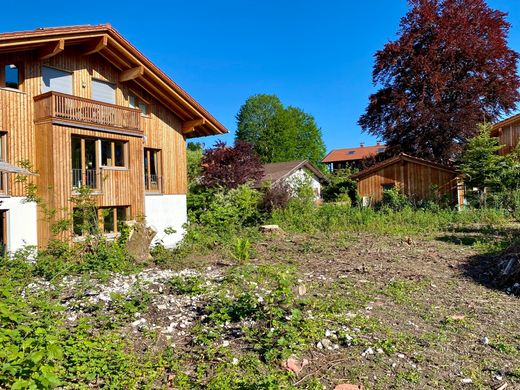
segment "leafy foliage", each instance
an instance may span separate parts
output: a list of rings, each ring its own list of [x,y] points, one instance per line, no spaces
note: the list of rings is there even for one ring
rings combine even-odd
[[[520,190],[520,154],[517,152],[504,156],[499,155],[498,152],[501,148],[498,139],[490,135],[491,128],[490,125],[479,125],[480,133],[475,137],[469,140],[467,149],[461,157],[460,168],[465,177],[465,183],[469,189],[476,188],[476,202],[481,208],[487,205],[488,199],[492,199],[495,206],[507,206],[508,199],[512,201],[510,207],[515,207],[515,192]],[[468,190],[468,197],[475,202],[475,199],[471,199],[473,192]]]
[[[260,94],[249,97],[236,116],[237,122],[236,140],[242,140],[252,144],[255,150],[261,157],[263,162],[270,163],[297,160],[308,160],[319,166],[325,154],[325,148],[320,130],[315,122],[313,116],[296,107],[284,107],[278,96]]]
[[[263,168],[260,159],[253,149],[252,145],[243,141],[236,141],[234,147],[228,147],[224,142],[218,141],[212,149],[207,150],[202,157],[202,167],[201,184],[210,188],[220,187],[232,189],[248,182],[255,182],[261,179],[263,175]]]
[[[345,169],[341,170],[336,170],[330,177],[330,183],[322,189],[322,196],[325,201],[330,202],[346,202],[354,205],[358,205],[357,194],[357,184],[351,177],[353,172],[349,169]]]
[[[401,151],[422,157],[444,161],[448,160],[458,153],[466,141],[477,133],[477,124],[483,120],[492,121],[502,113],[511,111],[520,97],[520,81],[517,71],[518,53],[507,47],[507,37],[510,25],[505,18],[506,14],[489,8],[483,0],[410,0],[410,10],[401,21],[398,39],[386,44],[383,50],[377,51],[373,74],[374,84],[381,84],[381,89],[370,97],[370,103],[358,122],[364,130],[385,140],[389,153],[394,154]]]

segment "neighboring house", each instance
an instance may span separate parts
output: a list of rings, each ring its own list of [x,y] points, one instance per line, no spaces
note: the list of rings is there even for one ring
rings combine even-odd
[[[340,169],[344,169],[348,167],[357,168],[361,168],[361,161],[365,158],[376,155],[385,151],[385,145],[378,144],[373,146],[365,146],[362,144],[356,148],[349,148],[333,150],[322,160],[322,163],[329,165],[329,170],[333,172]]]
[[[186,199],[187,186],[186,159],[186,138],[226,133],[226,128],[109,25],[39,28],[33,31],[0,34],[0,159],[11,164],[24,160],[29,161],[37,172],[36,183],[44,204],[57,212],[55,219],[69,217],[73,206],[69,200],[81,186],[91,187],[98,210],[101,227],[106,234],[116,235],[121,221],[145,216],[148,224],[158,231],[157,239],[163,239],[166,245],[172,246],[182,237],[183,225],[187,220]],[[15,175],[0,166],[3,181],[0,211],[3,241],[11,252],[26,244],[44,246],[51,237],[51,223],[34,203],[24,203],[24,187],[15,181]],[[170,227],[177,231],[176,235],[165,236],[164,229]],[[82,233],[75,225],[77,236]]]
[[[491,135],[498,138],[500,142],[500,144],[505,146],[500,150],[500,155],[505,155],[511,153],[520,142],[520,114],[511,117],[497,123],[493,125]]]
[[[295,161],[274,163],[264,164],[264,175],[260,182],[263,184],[268,183],[272,186],[274,186],[282,183],[290,186],[293,188],[302,183],[308,181],[311,186],[312,187],[317,199],[321,199],[321,186],[328,183],[329,179],[317,168],[308,161],[306,160],[301,160],[299,161]]]
[[[453,168],[429,161],[407,155],[402,153],[353,175],[358,184],[358,193],[363,199],[363,205],[369,205],[382,201],[384,189],[398,188],[408,197],[417,201],[430,199],[433,194],[431,190],[435,187],[441,196],[447,196],[451,204],[462,206],[464,199],[464,191],[462,182],[457,171]]]

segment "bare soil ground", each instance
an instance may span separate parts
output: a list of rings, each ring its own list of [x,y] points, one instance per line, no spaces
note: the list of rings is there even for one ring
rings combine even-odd
[[[339,288],[361,306],[352,313],[346,312],[346,316],[361,314],[374,324],[366,327],[365,342],[361,345],[331,350],[314,348],[301,357],[308,359],[309,363],[295,378],[294,385],[304,384],[308,378],[318,379],[328,389],[342,383],[362,384],[369,389],[446,389],[471,388],[520,389],[520,321],[519,298],[498,290],[486,287],[481,265],[494,261],[494,257],[479,255],[470,245],[464,245],[465,234],[457,235],[462,240],[446,240],[446,236],[402,238],[364,234],[308,235],[284,235],[268,237],[255,246],[256,255],[251,263],[288,264],[296,267],[308,294],[327,300]],[[222,264],[225,260],[216,255],[191,260],[208,264]]]

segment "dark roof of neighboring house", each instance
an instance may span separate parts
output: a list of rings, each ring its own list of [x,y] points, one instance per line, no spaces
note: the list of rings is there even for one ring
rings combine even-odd
[[[457,173],[456,169],[448,166],[431,161],[401,153],[399,155],[392,157],[372,166],[365,169],[351,176],[354,179],[360,179],[365,177],[381,169],[400,161],[406,161],[433,167],[441,170],[448,171],[453,173]]]
[[[367,157],[372,156],[384,151],[386,147],[385,145],[376,145],[372,146],[362,146],[354,148],[349,148],[332,150],[322,161],[322,163],[328,163],[360,160]]]
[[[312,172],[320,181],[328,183],[329,179],[317,168],[307,160],[297,160],[299,161],[294,161],[264,164],[264,175],[260,181],[263,182],[269,181],[274,184],[285,178],[289,176],[294,172],[301,168],[305,168]]]
[[[64,48],[71,46],[91,50],[90,44],[97,44],[95,51],[122,71],[135,69],[140,72],[135,81],[150,93],[153,89],[153,95],[175,113],[186,125],[190,129],[183,134],[188,138],[199,136],[211,135],[228,133],[228,130],[194,99],[120,34],[109,24],[87,25],[44,28],[28,31],[0,33],[0,53],[24,50],[38,51],[53,46]]]
[[[516,122],[520,122],[520,113],[493,124],[491,134],[493,136],[497,136],[499,131],[502,127],[510,125]]]

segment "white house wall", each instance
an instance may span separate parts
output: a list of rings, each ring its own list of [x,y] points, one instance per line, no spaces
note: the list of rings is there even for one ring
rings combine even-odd
[[[0,210],[7,210],[6,221],[7,250],[12,253],[26,246],[37,246],[37,205],[33,202],[24,202],[24,197],[0,198]]]
[[[162,241],[166,247],[173,247],[183,238],[185,231],[184,226],[187,222],[187,212],[186,195],[145,195],[145,207],[146,221],[148,225],[158,232],[154,239],[153,244]],[[165,233],[165,229],[174,228],[175,233],[169,235]]]
[[[316,175],[303,168],[300,168],[285,179],[285,182],[289,184],[293,188],[297,186],[303,182],[308,181],[311,187],[316,195],[316,199],[321,199],[321,184]]]

